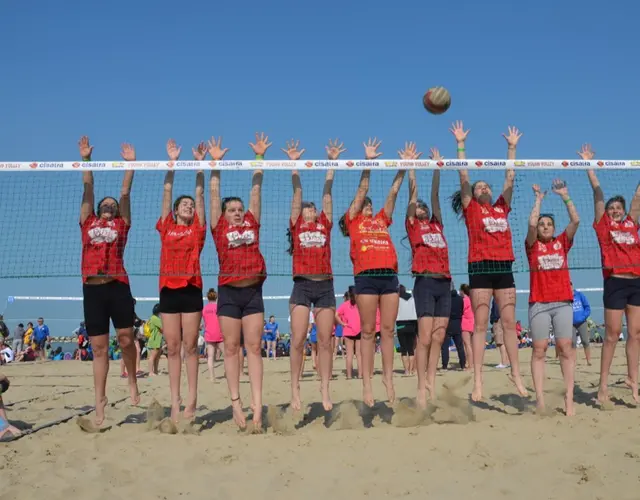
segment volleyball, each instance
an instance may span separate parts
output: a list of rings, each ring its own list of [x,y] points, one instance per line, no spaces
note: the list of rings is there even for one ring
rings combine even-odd
[[[443,87],[431,87],[425,94],[423,98],[423,104],[425,108],[429,113],[437,115],[445,113],[449,108],[451,104],[451,97],[449,91]]]

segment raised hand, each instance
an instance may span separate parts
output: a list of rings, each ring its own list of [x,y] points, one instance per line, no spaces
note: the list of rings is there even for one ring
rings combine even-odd
[[[583,144],[581,148],[577,153],[583,160],[589,160],[593,159],[595,155],[595,151],[593,150],[591,145],[587,143],[588,144]]]
[[[466,141],[467,136],[470,130],[464,130],[463,123],[462,121],[457,121],[452,124],[452,127],[448,130],[453,134],[455,138],[458,143],[462,143]]]
[[[546,195],[546,191],[543,192],[538,184],[534,184],[532,187],[535,195],[538,200],[542,200],[545,196]]]
[[[123,143],[121,146],[121,157],[126,161],[135,161],[136,159],[136,154],[135,149],[133,145],[127,143]]]
[[[88,136],[82,136],[78,143],[80,155],[83,160],[90,160],[92,155],[93,148],[90,144]]]
[[[208,151],[213,161],[221,161],[229,150],[229,148],[222,148],[222,138],[218,136],[217,142],[215,137],[211,137],[207,144]]]
[[[436,148],[430,148],[430,159],[437,161],[443,160],[444,158],[440,153],[438,149]]]
[[[379,158],[383,153],[378,151],[379,146],[381,145],[381,141],[376,138],[372,139],[370,137],[367,143],[362,142],[365,149],[365,159],[369,160]]]
[[[207,153],[207,149],[205,144],[204,142],[200,142],[197,146],[196,148],[192,148],[192,152],[195,160],[198,161],[203,161],[206,157]]]
[[[256,141],[255,143],[248,143],[253,150],[255,154],[259,156],[263,156],[267,150],[273,143],[268,142],[268,137],[263,133],[255,133]]]
[[[506,140],[510,148],[515,148],[523,134],[515,127],[509,126],[508,129],[508,134],[502,134]]]
[[[288,156],[289,160],[296,161],[300,159],[306,150],[304,148],[300,150],[298,148],[301,141],[292,139],[286,142],[286,148],[280,148]]]
[[[417,152],[417,145],[413,142],[405,142],[405,145],[404,149],[398,151],[399,157],[404,160],[414,160],[418,159],[422,156],[423,152]]]
[[[178,146],[174,139],[169,139],[167,142],[166,148],[168,156],[171,161],[176,161],[179,159],[181,151],[181,147]]]
[[[337,160],[341,154],[347,150],[342,142],[338,142],[340,141],[336,137],[335,141],[329,140],[328,146],[325,146],[326,152],[327,150],[328,159],[333,160]]]
[[[552,185],[552,191],[557,194],[564,198],[568,196],[568,190],[566,182],[561,179],[557,178],[553,180]]]

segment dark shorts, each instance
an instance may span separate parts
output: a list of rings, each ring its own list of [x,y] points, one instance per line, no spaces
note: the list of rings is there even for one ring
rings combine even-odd
[[[317,281],[296,277],[294,280],[294,286],[289,301],[289,305],[302,305],[310,308],[312,305],[316,308],[330,308],[335,309],[336,303],[333,280],[325,280]]]
[[[115,329],[124,329],[133,327],[135,319],[134,303],[129,284],[116,280],[103,284],[91,285],[83,284],[83,303],[85,326],[88,336],[109,335],[109,324],[111,320]]]
[[[262,291],[262,283],[245,287],[235,287],[227,285],[223,285],[218,287],[217,315],[231,318],[240,319],[246,316],[258,313],[264,313],[264,305]]]
[[[488,289],[497,290],[515,288],[515,282],[512,270],[513,261],[492,261],[487,260],[483,261],[468,263],[469,285],[471,289]]]
[[[359,274],[354,277],[356,295],[384,295],[398,293],[399,283],[396,273],[391,270],[371,270],[364,273]]]
[[[451,279],[447,278],[437,278],[421,276],[416,276],[413,290],[417,318],[428,317],[436,317],[449,318],[451,307]]]
[[[414,356],[416,337],[418,333],[418,325],[417,320],[410,320],[406,321],[396,321],[397,336],[399,344],[399,351],[402,356]]]
[[[202,289],[192,285],[174,289],[163,287],[160,292],[160,298],[159,302],[160,312],[167,314],[175,314],[201,312],[203,308],[203,302]]]
[[[604,280],[603,302],[605,309],[620,310],[624,310],[627,305],[634,306],[640,306],[640,278],[628,278],[610,277]]]
[[[1,379],[0,382],[0,396],[8,391],[10,384],[9,379]]]
[[[358,334],[354,336],[345,336],[342,338],[346,339],[349,339],[354,341],[357,340],[361,340],[361,333]]]

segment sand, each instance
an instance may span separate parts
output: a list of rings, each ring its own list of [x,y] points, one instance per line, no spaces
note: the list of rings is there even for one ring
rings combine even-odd
[[[630,395],[621,382],[625,374],[624,350],[620,345],[612,371],[612,393],[617,403],[612,411],[601,410],[592,403],[601,351],[594,349],[594,365],[587,368],[581,351],[577,371],[577,415],[569,419],[556,410],[544,417],[533,414],[533,402],[517,397],[504,372],[490,367],[497,363],[496,351],[487,351],[485,402],[471,406],[467,397],[472,386],[468,374],[457,371],[438,373],[439,404],[424,414],[413,409],[416,379],[396,375],[396,391],[401,400],[393,409],[380,401],[372,411],[361,408],[361,382],[344,380],[342,359],[337,360],[332,385],[335,410],[326,416],[319,403],[319,383],[308,369],[302,385],[307,415],[300,421],[285,408],[289,398],[289,358],[265,363],[264,400],[269,423],[264,435],[240,434],[232,421],[225,379],[212,383],[204,376],[206,365],[201,365],[198,418],[199,432],[184,427],[175,435],[162,433],[157,424],[147,422],[147,414],[158,421],[169,401],[167,376],[141,380],[142,402],[138,409],[128,405],[126,382],[120,379],[117,363],[112,364],[107,396],[114,405],[107,410],[111,430],[97,435],[82,432],[74,418],[11,443],[0,443],[0,500],[19,499],[201,499],[399,498],[530,499],[640,499],[640,410],[630,405]],[[91,363],[70,361],[11,365],[1,368],[13,384],[5,397],[9,418],[17,427],[26,428],[76,414],[93,404]],[[561,378],[559,366],[550,348],[547,369],[547,405],[553,409],[562,407]],[[532,388],[528,365],[531,350],[519,351],[526,382]],[[376,399],[385,397],[379,374],[374,381]],[[246,405],[249,400],[249,382],[243,376],[242,395]]]

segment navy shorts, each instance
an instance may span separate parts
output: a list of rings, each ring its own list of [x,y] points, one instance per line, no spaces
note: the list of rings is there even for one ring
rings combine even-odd
[[[605,309],[620,310],[624,310],[627,305],[634,306],[640,306],[640,278],[630,278],[610,277],[604,280],[603,302]]]
[[[112,322],[115,329],[125,329],[134,327],[135,314],[134,303],[129,284],[116,280],[101,284],[83,284],[83,305],[85,324],[88,336],[109,335],[109,323]]]
[[[359,274],[354,277],[355,285],[355,291],[356,295],[379,295],[395,294],[399,293],[399,283],[397,275],[393,270],[371,270],[363,273]]]
[[[302,305],[310,308],[312,305],[316,308],[330,308],[335,309],[336,303],[333,280],[319,280],[317,281],[299,277],[294,278],[294,286],[289,301],[289,305]]]
[[[515,288],[515,282],[512,270],[513,261],[495,261],[486,260],[482,261],[468,263],[469,285],[471,289],[488,289],[497,290]]]
[[[163,287],[160,292],[159,308],[161,313],[171,314],[202,312],[204,306],[203,302],[202,289],[192,285],[187,286],[175,289]]]
[[[451,278],[436,278],[416,275],[413,290],[417,318],[428,317],[436,317],[449,318],[451,307]]]
[[[245,287],[235,287],[227,285],[223,285],[218,287],[217,315],[220,316],[240,319],[246,316],[258,313],[264,313],[264,306],[262,290],[262,283],[257,284]]]

